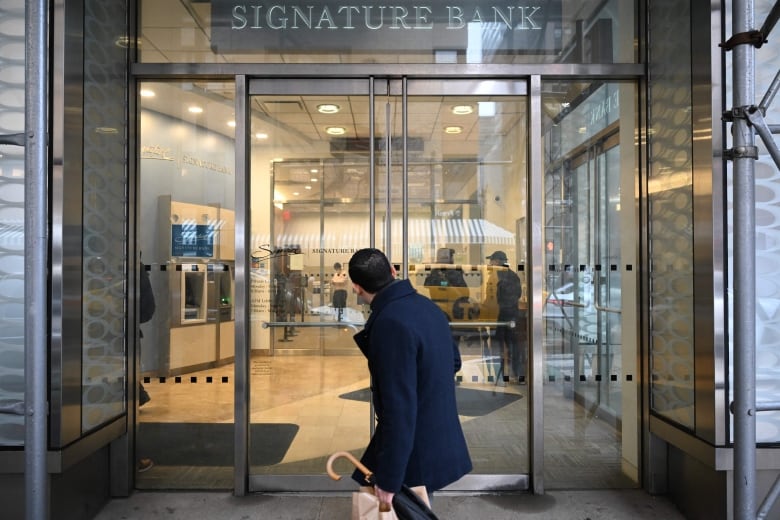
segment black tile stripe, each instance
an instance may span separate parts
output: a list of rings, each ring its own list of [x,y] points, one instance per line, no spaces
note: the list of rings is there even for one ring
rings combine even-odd
[[[189,376],[188,381],[191,384],[204,383],[210,384],[215,382],[215,378],[212,376],[201,377],[195,376]],[[148,376],[144,376],[142,379],[144,384],[149,384],[153,383],[164,384],[171,381],[169,377],[162,376],[155,378]],[[174,376],[172,381],[176,384],[180,384],[187,382],[187,378],[183,378],[182,376]],[[222,383],[229,383],[230,380],[229,376],[221,376],[218,380]]]

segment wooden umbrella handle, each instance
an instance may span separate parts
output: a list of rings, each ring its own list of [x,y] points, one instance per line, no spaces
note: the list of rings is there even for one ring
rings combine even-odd
[[[332,466],[335,460],[339,458],[346,458],[357,468],[364,474],[367,480],[373,473],[350,453],[346,451],[340,451],[332,454],[327,460],[326,467],[328,475],[334,480],[340,480],[341,476],[334,471]]]

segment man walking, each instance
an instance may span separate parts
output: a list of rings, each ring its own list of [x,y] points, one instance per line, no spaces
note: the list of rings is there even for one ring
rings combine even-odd
[[[367,359],[371,376],[373,401],[377,418],[376,430],[361,460],[374,474],[377,496],[382,503],[392,504],[393,495],[405,484],[410,487],[425,485],[429,494],[457,480],[473,469],[458,415],[455,394],[454,375],[461,367],[460,354],[453,340],[446,315],[429,299],[417,293],[408,280],[395,280],[395,270],[381,251],[369,248],[356,252],[349,261],[349,275],[358,300],[370,304],[371,312],[363,331],[355,335],[355,341]],[[365,485],[362,473],[356,471],[352,478]]]

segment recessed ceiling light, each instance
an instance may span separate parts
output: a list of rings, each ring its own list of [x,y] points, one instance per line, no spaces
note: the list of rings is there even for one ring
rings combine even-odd
[[[325,132],[331,135],[343,135],[346,133],[346,129],[343,127],[328,127]]]
[[[310,173],[318,173],[319,170],[316,168],[312,168],[311,170],[310,168]]]
[[[236,122],[234,121],[229,121],[227,124],[229,127],[234,128],[236,127]]]
[[[489,101],[482,102],[478,102],[477,107],[478,105],[478,113],[480,117],[494,117],[496,114],[496,103]]]
[[[268,134],[260,132],[259,132],[255,134],[255,137],[258,139],[266,139],[268,138]]]
[[[295,196],[299,196],[300,194],[300,193],[296,191],[296,192],[291,193]]]
[[[312,177],[311,180],[312,183],[314,183],[318,182],[318,179],[314,177]]]
[[[203,108],[198,106],[190,106],[188,109],[188,111],[195,114],[199,114],[203,112]]]
[[[463,128],[460,126],[448,126],[444,128],[444,132],[448,134],[459,134],[462,132]]]
[[[340,106],[335,104],[322,104],[317,106],[318,112],[325,114],[332,114],[336,113],[340,111]]]
[[[154,91],[150,89],[141,89],[139,93],[141,97],[147,97],[145,98],[155,97],[155,95],[156,95]]]
[[[470,105],[457,105],[452,107],[452,113],[456,115],[467,115],[473,113],[474,107]]]
[[[308,185],[307,184],[304,188],[307,190],[311,190],[312,188],[312,186]]]

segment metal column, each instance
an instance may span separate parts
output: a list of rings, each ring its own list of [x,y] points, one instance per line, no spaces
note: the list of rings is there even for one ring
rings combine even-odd
[[[756,317],[755,202],[755,160],[759,157],[753,131],[758,133],[776,164],[780,168],[780,151],[771,136],[770,127],[762,120],[766,110],[780,87],[779,72],[759,106],[755,107],[755,48],[760,48],[780,17],[780,2],[776,2],[761,30],[754,30],[754,0],[734,0],[732,8],[732,38],[721,47],[734,51],[732,63],[733,109],[724,113],[724,118],[732,124],[733,148],[725,151],[724,156],[733,161],[733,251],[734,337],[733,349],[734,365],[734,401],[731,407],[734,418],[733,475],[734,502],[733,515],[735,520],[764,519],[780,494],[779,477],[756,513],[756,412],[780,409],[780,403],[756,403]]]
[[[745,119],[735,117],[732,127],[734,154],[733,167],[733,237],[734,347],[734,464],[733,475],[735,520],[755,519],[756,458],[755,453],[755,273],[755,211],[754,136],[752,128]],[[733,107],[746,107],[752,104],[755,97],[754,74],[754,46],[742,44],[734,48],[732,71]],[[733,6],[733,34],[748,33],[754,26],[753,0],[735,0]]]
[[[48,188],[47,162],[47,99],[48,1],[26,1],[25,120],[25,269],[24,276],[26,311],[25,320],[25,478],[26,518],[40,520],[49,519],[49,481],[47,463],[47,391],[48,387],[47,368],[47,332],[39,317],[47,315]]]

